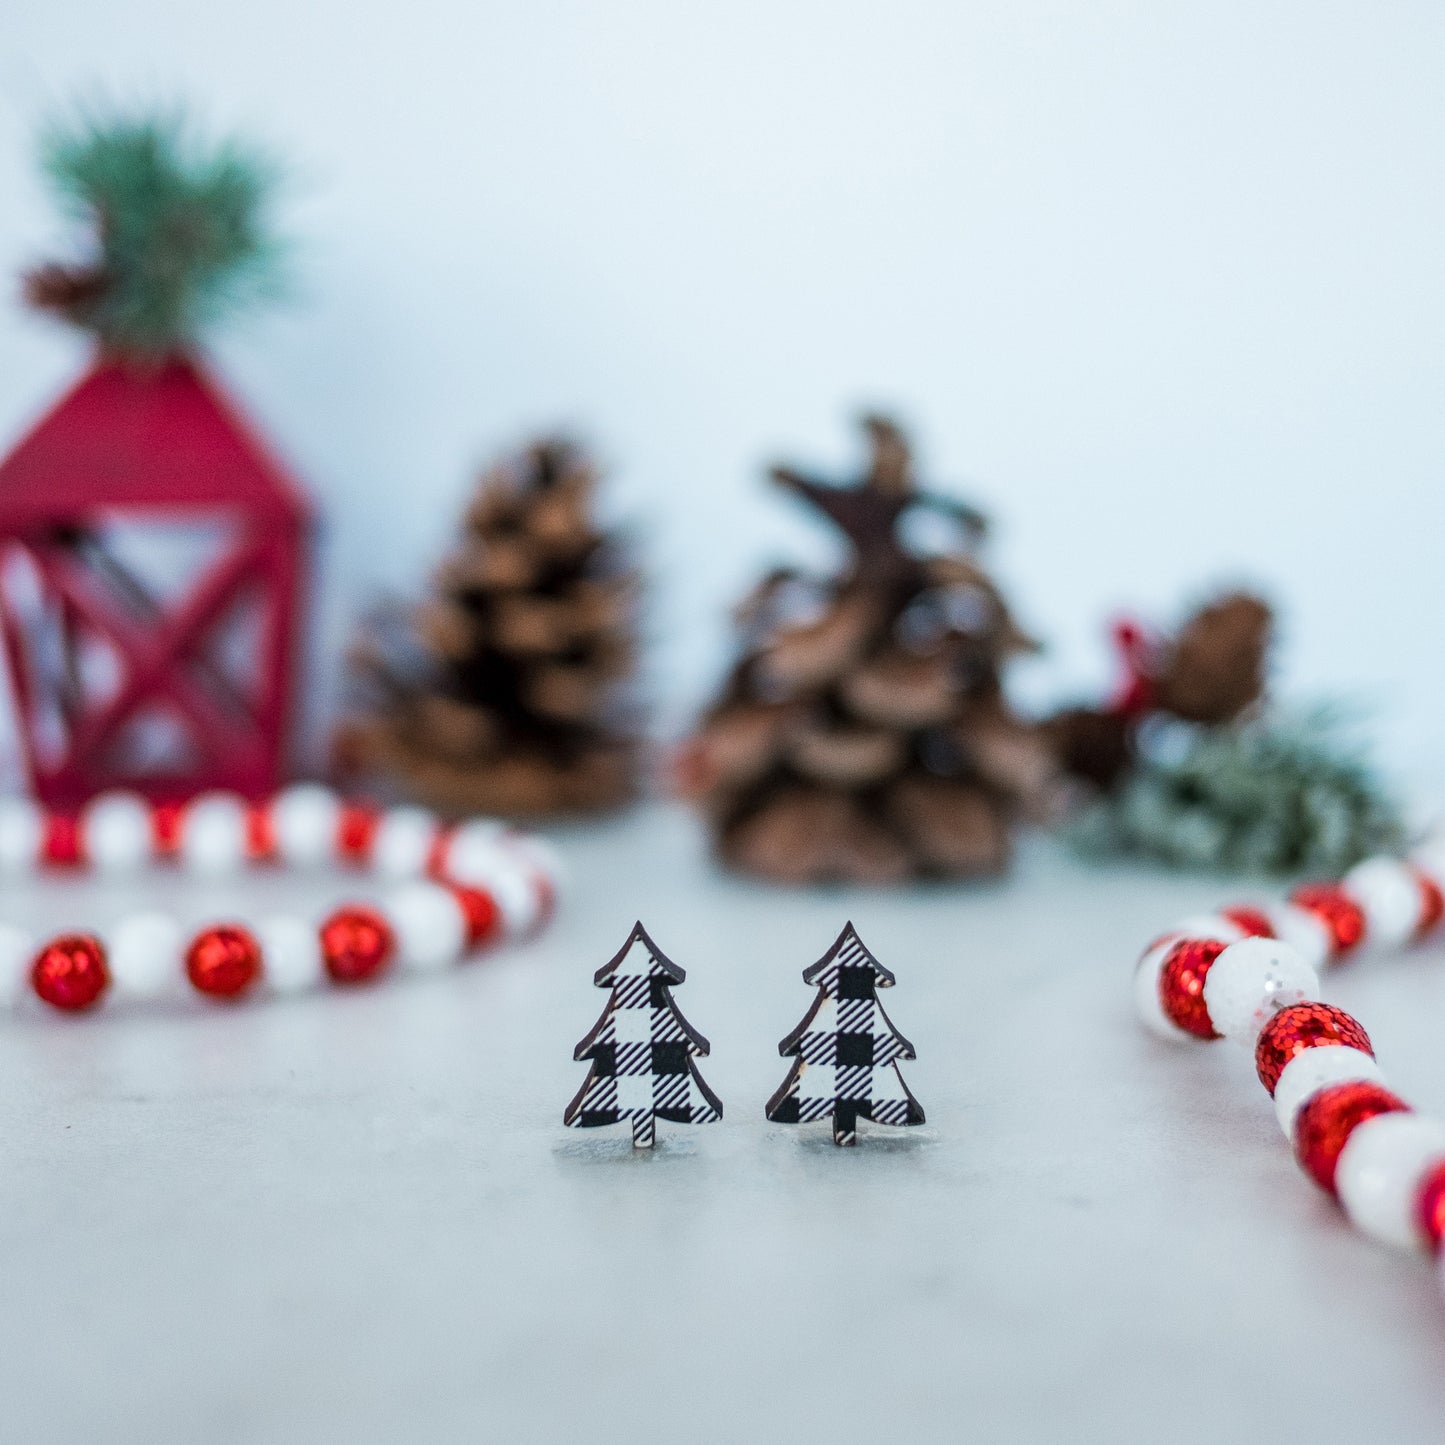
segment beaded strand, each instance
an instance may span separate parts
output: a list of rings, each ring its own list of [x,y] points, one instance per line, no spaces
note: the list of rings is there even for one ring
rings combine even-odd
[[[1347,959],[1367,945],[1397,949],[1425,938],[1445,919],[1445,852],[1404,861],[1380,857],[1359,864],[1339,882],[1301,886],[1281,906],[1233,907],[1186,920],[1152,942],[1136,966],[1133,995],[1143,1023],[1158,1036],[1175,1041],[1230,1039],[1252,1050],[1255,1066],[1300,1167],[1340,1205],[1353,1226],[1380,1242],[1441,1255],[1445,1228],[1445,1125],[1418,1113],[1385,1086],[1367,1031],[1352,1015],[1319,999],[1319,971]]]
[[[179,982],[212,999],[236,999],[263,986],[275,992],[296,992],[325,984],[348,985],[371,981],[397,967],[434,971],[505,940],[529,937],[544,925],[557,901],[558,867],[548,848],[537,840],[488,819],[447,826],[423,808],[379,809],[343,801],[323,786],[301,783],[258,805],[229,794],[208,793],[181,807],[154,806],[135,794],[102,794],[76,817],[50,812],[23,798],[0,799],[0,878],[14,881],[40,872],[84,869],[115,878],[155,864],[173,866],[196,878],[222,878],[251,867],[336,868],[367,872],[384,883],[379,900],[339,906],[318,924],[289,914],[215,922],[188,935],[178,920],[159,910],[132,913],[101,930],[39,939],[17,924],[0,921],[0,1001],[18,1003],[32,996],[63,1012],[90,1009],[107,997],[156,998],[173,992]]]

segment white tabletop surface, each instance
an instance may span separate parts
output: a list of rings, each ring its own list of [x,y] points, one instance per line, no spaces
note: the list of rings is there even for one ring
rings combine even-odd
[[[1292,1164],[1246,1056],[1228,1044],[1172,1048],[1142,1035],[1129,1012],[1130,961],[1162,925],[1241,892],[1217,881],[1087,869],[1037,843],[1003,885],[881,893],[789,893],[718,877],[685,814],[655,807],[602,827],[557,835],[574,874],[562,913],[547,937],[449,975],[296,1000],[4,1020],[0,1039],[0,1439],[16,1442],[612,1442],[1377,1441],[1397,1445],[1445,1439],[1445,1306],[1429,1265],[1358,1237]],[[676,1001],[713,1044],[703,1072],[727,1106],[723,1123],[693,1130],[663,1125],[657,1151],[634,1155],[621,1130],[565,1131],[560,1112],[586,1072],[570,1054],[606,999],[589,981],[638,917],[689,976]],[[886,1005],[919,1054],[904,1070],[929,1122],[835,1150],[823,1129],[768,1125],[761,1105],[786,1071],[775,1049],[813,997],[799,977],[849,918],[899,980]],[[1421,1105],[1445,1112],[1445,946],[1403,959],[1362,960],[1332,981],[1330,996],[1363,1016],[1391,1081]],[[59,925],[103,918],[129,901],[116,889],[60,882],[7,893],[7,914]],[[298,893],[313,907],[347,889],[339,880],[272,879],[235,885],[246,904]],[[180,900],[182,884],[149,880],[144,893]]]

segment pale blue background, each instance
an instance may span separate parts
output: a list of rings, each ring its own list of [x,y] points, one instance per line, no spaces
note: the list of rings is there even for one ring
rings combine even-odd
[[[223,366],[331,513],[320,653],[330,659],[356,609],[383,587],[416,587],[449,534],[475,463],[531,428],[563,419],[592,436],[615,472],[615,506],[643,520],[657,580],[654,663],[665,728],[675,728],[716,677],[727,640],[725,609],[767,558],[819,555],[822,541],[759,477],[769,457],[851,460],[850,412],[863,401],[896,405],[917,423],[930,475],[967,489],[998,516],[995,558],[1027,622],[1054,645],[1020,682],[1030,700],[1104,683],[1100,618],[1123,603],[1168,616],[1203,580],[1261,577],[1288,606],[1283,685],[1293,693],[1345,689],[1376,703],[1391,760],[1413,772],[1432,766],[1445,694],[1434,646],[1445,604],[1440,551],[1444,358],[1445,11],[1427,3],[1251,3],[679,4],[280,3],[216,6],[169,0],[10,0],[0,24],[0,276],[51,250],[57,228],[31,163],[34,123],[78,92],[201,96],[216,123],[256,133],[295,160],[300,303],[223,338]],[[78,342],[17,308],[0,313],[0,436],[12,436],[77,369]],[[328,662],[310,703],[324,715],[335,676]]]

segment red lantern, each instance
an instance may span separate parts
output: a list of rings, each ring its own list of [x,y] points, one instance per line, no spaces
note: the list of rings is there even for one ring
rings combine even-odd
[[[101,789],[126,786],[161,802],[215,787],[259,797],[282,782],[310,515],[302,494],[195,358],[179,356],[152,366],[102,359],[0,464],[0,621],[24,760],[36,796],[53,808],[72,811]],[[173,558],[178,544],[185,543],[193,564],[188,576]]]

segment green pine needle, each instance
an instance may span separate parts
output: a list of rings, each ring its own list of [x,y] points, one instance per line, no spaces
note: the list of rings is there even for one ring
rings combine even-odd
[[[192,345],[202,331],[226,315],[276,290],[280,248],[267,228],[269,204],[278,174],[270,161],[233,140],[209,145],[196,136],[182,111],[172,110],[148,115],[90,114],[48,130],[42,141],[43,164],[68,215],[91,229],[93,254],[75,276],[87,278],[53,308],[93,334],[107,350],[153,359]]]
[[[1145,737],[1140,764],[1115,795],[1089,808],[1070,826],[1071,841],[1087,856],[1142,856],[1181,868],[1285,875],[1309,873],[1335,877],[1369,854],[1401,846],[1405,833],[1402,817],[1364,756],[1348,719],[1338,707],[1326,707],[1211,729],[1170,724]]]

